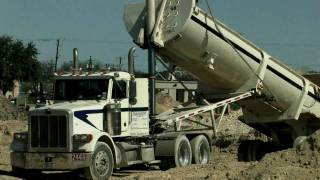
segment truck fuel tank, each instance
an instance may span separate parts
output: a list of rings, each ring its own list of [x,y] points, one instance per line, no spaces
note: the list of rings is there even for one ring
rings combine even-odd
[[[104,130],[110,134],[111,135],[120,135],[121,133],[121,105],[116,103],[114,104],[109,104],[104,107],[103,112],[103,122]]]

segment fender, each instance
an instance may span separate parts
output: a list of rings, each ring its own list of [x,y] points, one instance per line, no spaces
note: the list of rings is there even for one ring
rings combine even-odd
[[[92,134],[93,138],[90,143],[83,144],[83,145],[78,148],[86,151],[87,152],[94,152],[95,148],[96,145],[98,141],[102,142],[106,142],[104,143],[108,144],[112,151],[114,158],[114,162],[116,163],[119,158],[118,159],[118,154],[116,148],[116,146],[112,138],[108,133],[100,131],[96,131],[98,132],[93,132],[89,133]]]

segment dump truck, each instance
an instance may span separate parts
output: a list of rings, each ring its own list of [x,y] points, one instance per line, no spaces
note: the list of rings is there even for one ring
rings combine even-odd
[[[208,164],[210,157],[212,138],[217,132],[227,107],[231,103],[238,102],[241,106],[244,114],[241,120],[268,136],[274,146],[287,147],[299,142],[306,136],[318,129],[320,108],[319,87],[310,82],[274,58],[197,6],[197,0],[147,0],[146,2],[129,4],[124,9],[124,20],[127,30],[137,45],[148,50],[148,78],[136,78],[133,66],[135,48],[130,49],[128,55],[129,67],[127,72],[106,70],[95,72],[80,70],[77,65],[77,49],[74,50],[74,65],[72,73],[59,73],[55,74],[54,104],[29,111],[28,131],[15,134],[11,147],[11,161],[13,172],[33,175],[43,171],[69,170],[79,172],[89,179],[106,179],[111,176],[113,169],[143,164],[147,165],[158,164],[161,169],[187,166],[191,164]],[[199,82],[203,98],[207,100],[207,104],[191,108],[176,108],[160,114],[155,113],[155,57],[174,66],[179,66],[194,76]],[[258,143],[245,143],[241,149],[249,160],[257,157]],[[207,124],[197,117],[206,112],[211,113],[211,121]],[[218,108],[220,113],[214,114]]]
[[[258,130],[271,138],[275,145],[286,147],[291,146],[319,128],[320,106],[319,87],[302,76],[248,40],[244,37],[221,22],[210,13],[205,12],[197,6],[197,1],[189,0],[182,1],[177,0],[155,1],[153,10],[149,10],[144,3],[126,5],[124,19],[126,27],[134,42],[143,48],[154,48],[158,56],[173,66],[179,66],[191,74],[198,80],[204,97],[213,101],[234,96],[255,88],[257,95],[253,98],[248,98],[238,102],[241,106],[244,114],[241,120],[246,124]],[[247,149],[257,148],[255,144],[247,143]],[[152,29],[147,39],[145,35],[151,25]],[[149,14],[151,20],[144,20],[145,14]]]
[[[55,72],[54,85],[53,104],[31,110],[28,114],[28,131],[14,134],[14,139],[10,147],[11,151],[10,157],[13,173],[26,178],[34,179],[43,171],[74,171],[81,174],[88,179],[106,179],[110,177],[114,168],[121,168],[139,164],[150,165],[160,165],[161,169],[165,169],[190,165],[192,163],[207,164],[210,159],[212,136],[212,127],[198,122],[198,128],[184,129],[182,122],[193,116],[225,106],[229,103],[252,96],[252,91],[211,105],[185,109],[183,108],[173,110],[154,116],[150,116],[149,93],[149,78],[136,78],[134,74],[134,54],[136,47],[129,49],[128,57],[129,71],[111,71],[105,67],[99,71],[85,70],[78,67],[78,51],[75,47],[73,54],[74,58],[72,72]]]

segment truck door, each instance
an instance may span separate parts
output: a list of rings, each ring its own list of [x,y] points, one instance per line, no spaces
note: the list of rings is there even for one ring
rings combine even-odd
[[[121,80],[115,80],[113,81],[112,94],[112,100],[116,103],[120,103],[121,107],[121,135],[124,132],[128,131],[129,123],[129,110],[128,112],[129,106],[128,88],[128,84],[127,81]]]

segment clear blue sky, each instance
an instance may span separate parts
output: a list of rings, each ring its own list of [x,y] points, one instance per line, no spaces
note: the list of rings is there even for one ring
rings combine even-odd
[[[109,63],[118,62],[117,57],[121,56],[126,57],[127,51],[133,44],[131,39],[128,35],[122,20],[123,7],[126,3],[134,1],[125,0],[12,0],[0,0],[0,35],[9,35],[26,42],[30,41],[34,41],[39,51],[39,60],[55,59],[56,39],[59,38],[63,41],[60,52],[60,62],[70,60],[72,56],[72,48],[76,47],[79,48],[80,59],[86,59],[90,56],[104,63]],[[270,0],[266,1],[248,0],[209,0],[214,12],[215,16],[230,27],[241,33],[250,40],[287,64],[291,65],[296,68],[301,67],[318,70],[320,69],[320,13],[319,9],[320,5],[320,0]],[[145,55],[139,51],[139,63],[140,69],[146,66]],[[200,4],[204,5],[204,1]]]

